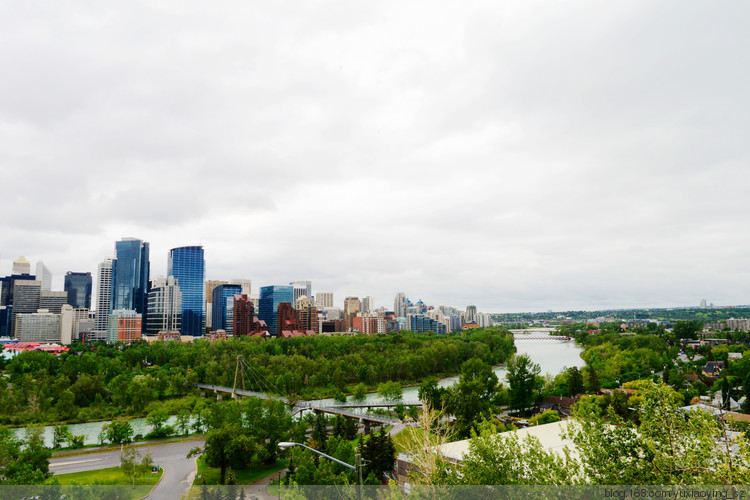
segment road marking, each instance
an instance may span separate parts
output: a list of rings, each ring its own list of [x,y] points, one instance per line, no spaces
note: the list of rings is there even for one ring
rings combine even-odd
[[[69,465],[70,465],[93,462],[101,461],[104,459],[98,458],[100,459],[95,459],[81,460],[64,462],[52,463],[49,466],[50,468],[55,467]]]

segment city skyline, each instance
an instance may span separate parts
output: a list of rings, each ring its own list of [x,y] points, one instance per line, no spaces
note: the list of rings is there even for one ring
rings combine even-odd
[[[625,3],[468,2],[460,5],[413,2],[356,6],[333,2],[276,5],[229,2],[216,6],[188,1],[173,6],[96,4],[80,10],[17,3],[2,9],[0,59],[9,77],[0,82],[0,179],[7,190],[0,227],[0,268],[8,270],[19,255],[44,264],[54,275],[53,289],[60,290],[65,271],[96,273],[96,264],[112,254],[111,242],[130,235],[151,243],[152,276],[166,275],[165,254],[178,245],[202,245],[206,250],[206,279],[225,280],[246,275],[258,287],[306,280],[338,297],[372,295],[377,306],[389,304],[398,290],[433,304],[475,305],[482,311],[504,312],[692,305],[705,296],[717,304],[747,304],[750,273],[746,265],[748,205],[744,201],[750,156],[744,133],[748,120],[746,28],[750,5],[733,0],[719,5],[637,1]]]

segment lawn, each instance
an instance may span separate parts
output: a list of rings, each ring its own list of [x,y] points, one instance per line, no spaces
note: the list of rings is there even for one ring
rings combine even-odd
[[[136,486],[132,488],[132,481],[117,467],[108,468],[76,473],[54,475],[53,477],[61,486],[59,494],[70,498],[74,498],[82,493],[76,489],[82,487],[87,488],[91,486],[103,497],[116,497],[125,500],[136,500],[146,497],[157,483],[164,471],[159,470],[158,474],[148,474],[144,476],[137,477],[135,482]]]
[[[276,473],[286,468],[288,464],[288,460],[278,460],[274,464],[254,466],[246,470],[235,470],[236,483],[243,485],[252,484],[268,475]],[[219,484],[220,478],[220,469],[209,467],[205,464],[204,457],[202,456],[197,460],[198,468],[194,482],[194,486],[202,486],[204,478],[207,485],[215,485]]]
[[[124,474],[119,467],[113,467],[109,468],[101,469],[90,471],[57,475],[52,476],[62,485],[70,485],[72,484],[87,485],[97,484],[102,485],[132,485],[131,479]],[[155,485],[163,472],[161,468],[157,474],[148,474],[144,476],[136,477],[135,485]]]

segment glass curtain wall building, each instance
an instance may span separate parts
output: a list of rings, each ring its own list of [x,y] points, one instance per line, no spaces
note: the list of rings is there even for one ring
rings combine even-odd
[[[271,335],[278,336],[278,320],[277,316],[278,310],[278,305],[284,301],[294,305],[294,294],[292,286],[268,286],[260,288],[259,309],[258,319],[264,320],[268,326],[268,329]]]
[[[186,246],[170,249],[168,260],[168,276],[172,276],[177,280],[182,294],[181,333],[185,335],[200,336],[204,335],[206,326],[206,316],[204,307],[205,301],[205,265],[204,250],[202,246]]]
[[[233,304],[234,295],[241,294],[242,286],[238,284],[220,284],[213,289],[212,314],[212,329],[215,331],[221,329],[229,331],[227,318],[227,304]]]
[[[77,309],[91,309],[92,286],[93,282],[91,273],[85,272],[67,272],[65,276],[64,287],[64,291],[68,293],[68,304]]]
[[[116,258],[113,262],[112,269],[112,295],[111,310],[133,310],[145,316],[146,310],[150,266],[149,261],[149,243],[133,238],[124,238],[116,243]]]

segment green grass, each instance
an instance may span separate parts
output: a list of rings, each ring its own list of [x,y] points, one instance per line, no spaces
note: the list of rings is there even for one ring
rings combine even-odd
[[[277,460],[274,464],[253,466],[245,470],[234,470],[237,484],[244,485],[252,484],[261,479],[267,476],[278,472],[286,468],[288,464],[288,460]],[[197,461],[198,467],[196,477],[193,484],[195,486],[202,486],[204,478],[207,485],[217,485],[220,481],[220,468],[213,468],[205,465],[204,457],[200,456]]]
[[[108,468],[82,472],[56,475],[52,476],[62,485],[69,485],[73,484],[86,485],[98,484],[103,485],[132,485],[131,479],[124,474],[119,467]],[[135,485],[155,485],[164,471],[160,469],[157,475],[149,473],[145,476],[136,477]]]

